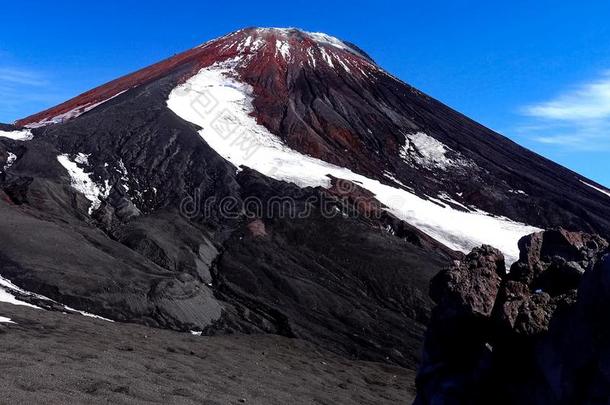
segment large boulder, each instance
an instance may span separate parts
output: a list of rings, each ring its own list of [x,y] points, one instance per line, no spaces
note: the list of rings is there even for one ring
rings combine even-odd
[[[509,273],[503,272],[503,259],[501,253],[488,246],[474,249],[464,260],[441,272],[431,282],[430,296],[436,303],[426,337],[424,357],[417,379],[418,396],[416,404],[590,404],[610,404],[610,325],[606,318],[610,310],[610,258],[607,241],[598,236],[557,229],[525,236],[519,243],[521,259],[512,266]]]
[[[460,313],[485,316],[491,315],[497,294],[501,284],[502,277],[506,272],[504,255],[498,250],[490,246],[485,245],[479,248],[475,248],[463,261],[458,261],[451,267],[442,271],[432,279],[430,289],[430,296],[438,304],[438,308]]]
[[[464,260],[455,262],[453,266],[441,272],[431,280],[430,296],[437,303],[426,336],[423,362],[417,378],[419,404],[453,403],[460,404],[473,402],[478,394],[471,387],[482,385],[491,354],[487,332],[491,330],[491,318],[496,298],[506,271],[504,256],[500,251],[490,246],[484,246],[473,250]]]

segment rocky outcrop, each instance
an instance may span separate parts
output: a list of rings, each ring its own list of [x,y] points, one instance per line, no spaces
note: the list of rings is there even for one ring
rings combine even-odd
[[[472,314],[485,317],[490,315],[493,309],[495,298],[501,285],[502,275],[506,273],[504,258],[500,251],[490,246],[483,246],[474,250],[462,261],[458,261],[455,266],[438,274],[432,281],[430,292],[431,298],[445,308],[451,308],[452,313],[467,314]]]
[[[607,240],[595,235],[570,232],[559,229],[529,235],[520,240],[520,259],[505,273],[502,254],[489,246],[474,249],[464,260],[441,272],[431,281],[430,296],[436,303],[426,337],[423,362],[417,378],[418,396],[415,404],[606,404],[610,398],[610,362],[606,355],[610,350],[610,328],[605,319],[610,309],[610,259]]]

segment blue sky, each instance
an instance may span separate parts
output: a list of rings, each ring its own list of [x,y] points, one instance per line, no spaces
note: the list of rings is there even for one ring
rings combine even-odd
[[[0,29],[0,122],[9,122],[58,103],[90,88],[231,31],[248,26],[293,26],[312,31],[321,31],[352,41],[368,52],[380,65],[400,78],[489,127],[533,150],[605,185],[610,185],[610,2],[598,0],[580,1],[434,1],[290,1],[152,1],[144,2],[128,0],[103,2],[49,1],[3,2]]]

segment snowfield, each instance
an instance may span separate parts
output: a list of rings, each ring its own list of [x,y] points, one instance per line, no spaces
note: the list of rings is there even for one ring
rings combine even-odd
[[[330,176],[356,182],[376,195],[377,199],[387,207],[388,211],[421,230],[452,249],[466,252],[483,244],[491,244],[505,253],[509,264],[517,260],[519,254],[517,243],[522,236],[541,230],[506,218],[496,217],[479,210],[465,212],[421,198],[409,191],[389,186],[346,169],[300,153],[287,147],[279,138],[257,123],[252,114],[252,88],[239,81],[233,68],[240,60],[236,59],[203,69],[171,92],[167,101],[168,107],[182,118],[203,128],[199,133],[206,143],[227,160],[238,167],[246,166],[272,178],[293,183],[301,187],[330,187]],[[416,137],[417,141],[436,165],[449,163],[444,160],[445,149],[429,141],[428,137]],[[218,102],[215,108],[201,108],[207,104],[200,100],[214,99]]]
[[[276,40],[276,57],[278,53],[279,52],[285,60],[289,60],[290,58],[290,44],[287,42]]]

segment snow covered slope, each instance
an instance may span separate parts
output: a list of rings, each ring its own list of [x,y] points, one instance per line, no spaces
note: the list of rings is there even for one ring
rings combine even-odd
[[[185,83],[173,90],[168,99],[167,106],[184,119],[201,127],[200,136],[218,153],[237,167],[244,166],[249,167],[275,179],[292,182],[301,187],[330,187],[330,176],[355,182],[373,193],[379,201],[398,217],[415,226],[452,249],[467,252],[474,247],[487,243],[497,247],[505,253],[510,264],[518,259],[517,241],[522,237],[540,229],[486,213],[477,209],[462,211],[418,196],[403,188],[392,187],[349,170],[300,153],[286,146],[282,140],[257,123],[253,115],[252,98],[252,88],[236,79],[235,65],[238,61],[230,61],[203,69]],[[413,137],[424,152],[428,162],[445,167],[452,163],[444,157],[444,149],[420,135]],[[216,108],[220,115],[201,111],[197,107],[203,97],[214,99],[218,104]]]

